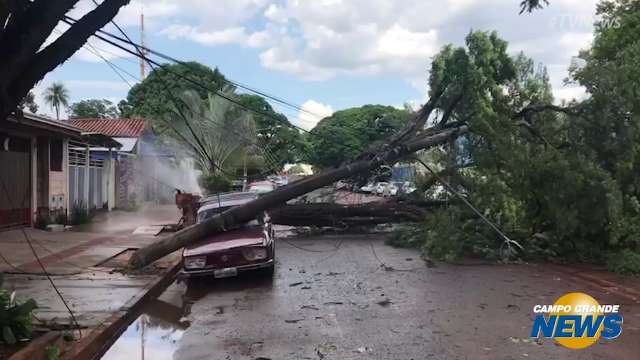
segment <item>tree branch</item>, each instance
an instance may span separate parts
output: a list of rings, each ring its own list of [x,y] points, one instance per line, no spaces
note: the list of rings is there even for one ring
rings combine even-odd
[[[541,105],[529,106],[524,108],[517,113],[512,116],[512,119],[516,119],[526,117],[535,114],[548,111],[558,112],[566,114],[572,116],[580,116],[583,112],[581,108],[577,107],[563,107],[550,104]]]
[[[463,98],[464,94],[462,91],[451,103],[445,110],[445,111],[440,121],[437,126],[437,128],[443,128],[447,123],[454,111],[457,106]]]
[[[0,53],[12,55],[0,58],[0,78],[6,79],[7,83],[11,83],[26,69],[31,59],[50,35],[63,16],[76,4],[79,0],[70,0],[54,1],[40,0],[33,3],[21,1],[22,9],[14,3],[10,21],[6,28],[0,33]]]
[[[40,51],[24,66],[24,70],[12,76],[14,80],[6,87],[8,102],[0,101],[0,119],[4,119],[17,105],[30,89],[48,73],[65,61],[81,47],[82,47],[89,37],[113,19],[121,7],[129,3],[129,0],[105,0],[96,8],[84,16],[55,41],[44,49]],[[41,0],[48,3],[49,1]]]

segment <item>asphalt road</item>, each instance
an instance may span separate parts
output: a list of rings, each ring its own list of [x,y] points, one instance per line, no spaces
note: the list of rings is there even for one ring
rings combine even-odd
[[[137,321],[106,355],[105,359],[133,359],[145,346],[146,358],[165,359],[498,359],[637,359],[640,352],[640,303],[628,299],[615,297],[585,283],[575,283],[560,274],[535,265],[481,265],[463,266],[441,265],[428,269],[415,250],[388,248],[380,235],[348,236],[342,235],[280,241],[277,246],[277,268],[274,280],[252,276],[172,286],[160,300],[161,306],[150,307],[143,327]],[[550,339],[535,341],[529,338],[533,319],[532,309],[535,304],[553,304],[558,297],[572,291],[587,292],[602,303],[619,303],[625,318],[622,335],[616,340],[602,340],[588,349],[576,351],[563,348]],[[191,313],[181,319],[182,309]],[[141,327],[147,330],[141,338]]]

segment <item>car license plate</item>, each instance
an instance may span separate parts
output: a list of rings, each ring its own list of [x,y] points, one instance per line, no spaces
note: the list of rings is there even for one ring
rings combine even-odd
[[[225,278],[230,277],[237,276],[237,268],[233,267],[234,268],[227,268],[216,270],[214,272],[214,277],[217,278]]]

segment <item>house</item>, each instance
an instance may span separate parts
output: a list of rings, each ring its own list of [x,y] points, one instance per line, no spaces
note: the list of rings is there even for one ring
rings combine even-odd
[[[185,189],[181,186],[186,182],[183,178],[184,172],[179,171],[175,165],[178,160],[174,151],[165,146],[161,146],[150,126],[149,121],[141,118],[119,118],[109,119],[79,118],[66,121],[70,125],[80,128],[87,132],[95,132],[104,134],[112,137],[123,145],[118,151],[113,153],[116,164],[116,181],[117,193],[115,201],[116,207],[123,208],[134,208],[145,202],[172,202],[176,188]],[[108,158],[107,149],[97,149],[91,149],[97,158]]]
[[[60,215],[67,215],[73,206],[83,206],[87,208],[101,208],[109,203],[109,189],[113,187],[113,180],[109,183],[109,174],[113,167],[111,163],[90,157],[90,148],[97,146],[108,149],[119,148],[120,144],[109,137],[99,133],[87,133],[74,126],[37,115],[25,113],[19,118],[12,116],[0,123],[0,228],[29,225],[34,225],[39,215],[54,218]]]

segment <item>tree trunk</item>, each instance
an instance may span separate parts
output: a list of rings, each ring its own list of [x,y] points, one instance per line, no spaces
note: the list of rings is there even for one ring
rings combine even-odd
[[[26,4],[23,11],[12,7],[9,22],[4,28],[0,27],[0,63],[0,121],[4,121],[11,112],[15,111],[21,101],[34,86],[40,80],[48,73],[64,62],[80,48],[84,45],[89,37],[104,26],[115,17],[121,7],[128,4],[130,0],[104,0],[93,10],[85,15],[53,42],[42,50],[39,49],[65,15],[78,0],[44,1],[29,2],[22,0]]]
[[[235,225],[244,223],[254,218],[262,211],[282,205],[287,201],[319,188],[349,177],[372,170],[384,164],[391,164],[400,159],[420,150],[445,143],[451,138],[467,132],[467,126],[444,130],[427,137],[414,138],[405,144],[396,145],[374,157],[372,159],[360,160],[300,180],[282,187],[242,206],[232,208],[199,224],[193,225],[157,242],[136,251],[130,259],[130,266],[137,268],[145,266],[179,249],[196,242],[205,237],[222,232],[226,229]]]
[[[400,203],[374,203],[355,205],[344,205],[329,203],[314,203],[312,204],[286,205],[269,210],[269,215],[273,224],[297,226],[344,227],[359,225],[372,225],[386,223],[411,222],[421,222],[427,214],[426,208]]]

